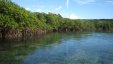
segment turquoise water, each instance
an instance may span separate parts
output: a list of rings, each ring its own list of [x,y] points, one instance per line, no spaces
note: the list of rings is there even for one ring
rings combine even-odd
[[[27,39],[23,41],[22,40],[14,41],[1,41],[0,48],[0,64],[113,64],[113,33],[103,32],[94,32],[86,33],[88,32],[82,33],[74,33],[71,32],[67,33],[53,33],[45,35],[39,38],[35,38],[37,37],[31,39]]]

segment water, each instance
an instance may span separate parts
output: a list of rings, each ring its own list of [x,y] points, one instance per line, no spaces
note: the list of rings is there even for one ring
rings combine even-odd
[[[29,39],[22,41],[21,40],[15,41],[1,41],[0,48],[0,64],[113,64],[113,33],[104,32],[100,32],[82,33],[74,33],[71,32],[67,33],[53,33],[45,35],[39,38],[35,38]]]

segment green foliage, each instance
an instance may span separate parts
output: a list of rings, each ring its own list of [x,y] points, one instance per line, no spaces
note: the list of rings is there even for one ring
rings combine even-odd
[[[0,28],[5,28],[14,29],[14,28],[18,27],[18,25],[14,20],[14,19],[7,15],[0,14]]]
[[[112,30],[113,32],[113,19],[97,19],[99,20],[95,19],[92,20],[88,19],[90,20],[82,19],[73,20],[66,18],[61,18],[63,17],[59,14],[47,13],[49,14],[44,13],[34,12],[33,13],[29,11],[28,11],[16,4],[10,0],[0,0],[0,28],[3,29],[9,28],[12,29],[16,28],[17,29],[27,29],[25,28],[29,29],[40,30],[45,30],[50,31],[54,30],[58,31],[56,30],[73,31],[87,31],[102,30]]]
[[[60,22],[62,21],[59,20],[63,18],[59,18],[62,16],[55,14],[49,13],[48,15],[47,13],[46,19],[46,23],[52,26],[54,28],[52,29],[56,29],[60,26]]]
[[[28,28],[26,27],[30,28],[34,27],[36,18],[35,15],[34,16],[31,12],[27,11],[23,8],[14,3],[9,0],[4,1],[6,0],[2,1],[0,1],[0,6],[1,10],[0,8],[0,14],[6,15],[10,17],[12,20],[13,18],[13,20],[16,24],[17,22],[19,27],[17,28]],[[8,19],[3,19],[5,20],[1,19],[3,20],[1,21],[5,21]],[[12,27],[13,29],[13,26]]]

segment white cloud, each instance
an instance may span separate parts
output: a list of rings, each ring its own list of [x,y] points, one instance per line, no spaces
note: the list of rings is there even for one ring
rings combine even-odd
[[[81,5],[92,3],[96,2],[94,1],[96,0],[75,0],[75,2]]]
[[[30,11],[30,8],[24,8],[29,11]]]
[[[68,9],[69,1],[70,0],[66,0],[66,5]]]
[[[62,9],[62,6],[57,6],[59,7],[55,8],[55,11],[58,11]]]
[[[42,11],[42,9],[38,9],[36,10],[37,12]]]
[[[74,14],[72,14],[68,17],[71,19],[79,19],[79,17]]]
[[[33,9],[32,12],[42,12],[42,9],[38,8],[40,9]]]
[[[111,0],[109,0],[104,2],[109,3],[113,4],[113,1]]]

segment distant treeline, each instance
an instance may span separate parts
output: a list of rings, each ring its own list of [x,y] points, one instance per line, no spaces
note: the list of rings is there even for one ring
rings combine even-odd
[[[0,36],[1,38],[5,38],[10,37],[10,38],[26,36],[27,35],[33,35],[43,33],[54,31],[93,31],[100,30],[113,31],[113,19],[79,19],[71,20],[73,19],[64,18],[59,14],[47,13],[49,14],[36,12],[31,12],[22,7],[21,7],[15,3],[10,0],[0,0]]]

